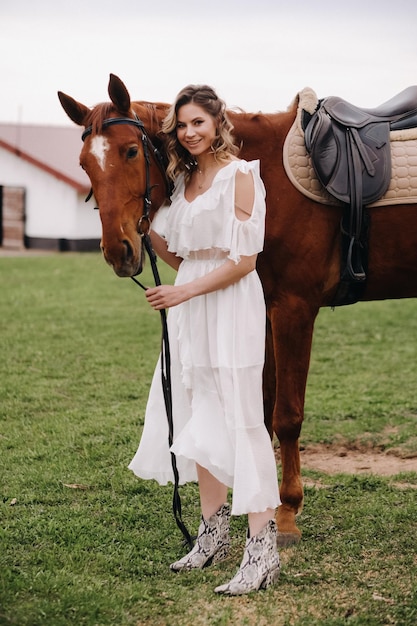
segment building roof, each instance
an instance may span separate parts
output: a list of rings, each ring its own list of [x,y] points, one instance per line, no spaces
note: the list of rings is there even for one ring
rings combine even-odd
[[[0,123],[0,146],[38,167],[75,188],[81,193],[88,192],[91,186],[88,177],[79,165],[79,154],[82,146],[81,139],[82,129],[78,127],[62,126],[50,126]]]

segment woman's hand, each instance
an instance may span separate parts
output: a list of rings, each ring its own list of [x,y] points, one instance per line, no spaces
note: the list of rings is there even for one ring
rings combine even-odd
[[[160,285],[160,286],[146,289],[145,295],[149,303],[155,310],[159,310],[172,307],[182,303],[190,298],[185,285],[179,285],[175,286],[169,285]]]

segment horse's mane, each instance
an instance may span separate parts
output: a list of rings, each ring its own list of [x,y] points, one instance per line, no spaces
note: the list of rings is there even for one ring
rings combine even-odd
[[[139,101],[131,103],[141,108],[142,113],[139,113],[139,117],[144,117],[144,122],[148,132],[152,135],[158,135],[161,130],[161,121],[165,116],[170,106],[169,104],[144,101]],[[162,112],[162,116],[157,113]]]
[[[95,105],[88,115],[85,121],[85,126],[91,126],[93,135],[101,132],[103,126],[103,122],[110,116],[110,114],[115,112],[116,110],[113,104],[108,102]]]

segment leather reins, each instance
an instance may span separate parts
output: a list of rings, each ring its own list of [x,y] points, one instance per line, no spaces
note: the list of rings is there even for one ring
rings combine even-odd
[[[160,152],[153,144],[147,133],[144,124],[136,114],[134,118],[121,117],[105,119],[102,124],[102,129],[112,125],[128,124],[140,128],[144,155],[146,176],[143,211],[137,226],[137,230],[141,238],[149,257],[156,287],[162,284],[157,266],[157,258],[153,249],[149,233],[150,229],[150,211],[152,206],[151,195],[152,188],[150,178],[150,150],[157,164],[163,175],[166,184],[167,196],[171,194],[171,186],[166,176],[164,160]],[[168,444],[171,449],[174,434],[172,404],[171,367],[170,353],[166,309],[160,310],[162,330],[161,347],[161,379],[168,424]],[[174,486],[172,507],[175,520],[184,537],[184,542],[192,549],[194,542],[182,519],[182,513],[181,500],[179,492],[179,475],[175,454],[170,452],[171,462],[174,478]],[[82,136],[82,142],[92,133],[92,125],[84,129]],[[146,292],[147,288],[132,275],[131,279]],[[86,201],[91,198],[94,190],[91,189]]]

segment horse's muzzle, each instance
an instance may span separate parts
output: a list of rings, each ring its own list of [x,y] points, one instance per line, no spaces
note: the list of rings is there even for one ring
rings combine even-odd
[[[117,254],[115,254],[103,245],[101,245],[101,249],[106,262],[110,265],[117,276],[122,277],[130,277],[135,276],[141,273],[143,269],[143,251],[141,246],[136,254],[130,242],[126,239],[122,241]]]

